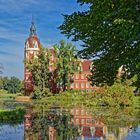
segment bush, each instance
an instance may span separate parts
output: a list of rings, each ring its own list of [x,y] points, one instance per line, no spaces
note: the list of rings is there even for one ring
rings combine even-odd
[[[35,99],[40,99],[47,96],[51,96],[52,94],[48,88],[46,88],[42,91],[39,87],[35,87],[34,90],[33,95],[32,93],[32,98]]]
[[[133,99],[134,95],[133,91],[133,87],[130,86],[128,81],[124,82],[118,81],[115,83],[113,83],[115,84],[111,86],[107,86],[104,92],[105,93],[97,93],[100,95],[96,95],[96,99],[97,97],[99,98],[98,103],[100,105],[115,106],[129,106],[133,104]]]

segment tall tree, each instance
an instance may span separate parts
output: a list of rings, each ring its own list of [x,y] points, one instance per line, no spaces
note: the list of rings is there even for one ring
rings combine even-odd
[[[85,4],[89,4],[89,9],[82,12],[75,12],[70,15],[64,15],[64,21],[60,28],[61,32],[68,37],[73,37],[74,42],[79,40],[83,41],[83,50],[79,52],[82,57],[90,58],[94,58],[96,59],[93,64],[92,73],[93,74],[91,78],[93,84],[100,85],[98,84],[102,83],[102,85],[107,84],[111,85],[115,82],[117,72],[119,67],[124,66],[125,68],[125,73],[127,78],[130,78],[137,74],[136,66],[140,61],[140,4],[140,0],[105,0],[101,1],[97,0],[78,0],[76,1],[82,5]]]
[[[56,66],[54,73],[54,77],[57,84],[58,85],[63,89],[64,92],[67,89],[69,89],[70,85],[72,82],[72,78],[76,70],[77,72],[78,68],[78,63],[76,47],[70,43],[67,43],[67,44],[62,40],[59,45],[55,45],[54,48],[54,49],[56,53],[56,63],[55,68]]]
[[[10,78],[7,83],[7,89],[9,93],[19,93],[21,90],[22,86],[22,82],[17,78],[13,76],[13,77]]]
[[[29,61],[27,66],[31,72],[32,73],[33,83],[36,91],[36,88],[40,94],[46,91],[46,89],[49,89],[49,81],[51,77],[51,74],[49,70],[49,54],[46,50],[46,49],[42,47],[39,52],[37,56],[36,57],[35,56],[33,60]]]
[[[21,80],[20,80],[17,78],[13,76],[13,77],[10,78],[6,77],[0,77],[0,89],[4,89],[5,90],[9,92],[7,93],[17,93],[21,92],[22,88],[22,84]]]

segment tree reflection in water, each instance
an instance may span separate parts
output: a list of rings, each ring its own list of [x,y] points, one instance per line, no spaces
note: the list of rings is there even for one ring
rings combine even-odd
[[[115,109],[92,109],[92,111],[80,106],[81,107],[73,107],[72,109],[68,109],[61,107],[50,107],[52,108],[44,107],[39,108],[41,109],[32,108],[28,108],[26,109],[26,113],[24,116],[24,125],[25,131],[24,129],[25,140],[80,140],[89,139],[91,140],[96,139],[105,140],[103,139],[112,140],[122,140],[127,136],[129,132],[134,131],[134,128],[138,127],[139,121],[138,115],[136,111],[130,108],[124,109],[123,110]]]

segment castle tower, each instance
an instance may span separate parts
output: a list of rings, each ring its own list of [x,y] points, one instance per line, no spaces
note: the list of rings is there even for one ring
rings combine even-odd
[[[33,59],[38,53],[41,47],[41,45],[36,33],[36,29],[33,17],[32,20],[30,30],[30,34],[25,43],[24,54],[25,65],[24,68],[24,81],[25,85],[24,83],[25,93],[26,95],[30,95],[30,94],[33,90],[33,85],[32,74],[27,68],[26,63]]]

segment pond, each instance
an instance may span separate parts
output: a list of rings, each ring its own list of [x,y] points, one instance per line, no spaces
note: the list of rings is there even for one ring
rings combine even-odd
[[[14,102],[8,102],[4,103],[0,103],[0,109],[16,109],[12,113],[8,112],[2,113],[0,111],[0,140],[140,140],[140,118],[139,109],[131,108],[124,108],[120,109],[116,108],[94,108],[86,107],[82,105],[76,105],[69,107],[65,106],[54,106],[56,105],[49,106],[45,104],[25,104]],[[22,109],[18,109],[18,108],[22,106]]]

